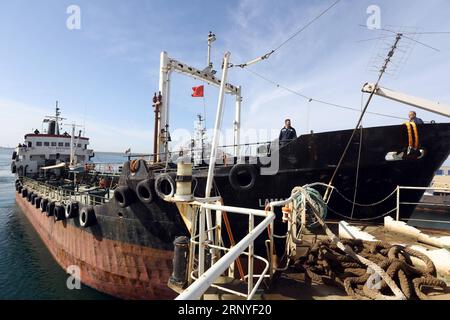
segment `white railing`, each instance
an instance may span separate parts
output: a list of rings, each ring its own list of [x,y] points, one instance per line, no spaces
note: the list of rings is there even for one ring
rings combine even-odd
[[[110,200],[110,193],[112,192],[107,193],[103,196],[88,193],[96,190],[95,189],[82,191],[73,190],[51,185],[45,184],[25,177],[23,178],[24,186],[28,189],[40,195],[41,196],[63,204],[67,204],[72,201],[77,202],[81,204],[92,205],[100,205],[106,203]]]
[[[449,193],[450,189],[446,188],[422,187],[397,186],[396,193],[396,219],[397,221],[401,220],[400,213],[400,209],[401,205],[417,205],[433,207],[437,206],[448,207],[450,208],[450,205],[446,204],[441,204],[422,202],[402,202],[400,199],[401,190],[432,190],[435,192],[442,192]],[[450,221],[439,220],[431,219],[422,219],[408,218],[407,221],[428,222],[437,223],[450,224]]]
[[[259,210],[226,206],[219,204],[194,202],[194,204],[199,206],[197,221],[194,217],[193,229],[190,250],[190,258],[193,259],[198,248],[198,267],[194,270],[192,266],[188,273],[191,280],[196,280],[175,299],[179,300],[193,300],[198,299],[211,287],[239,296],[243,297],[249,300],[253,298],[264,278],[270,278],[272,274],[273,230],[273,223],[275,216],[272,210]],[[221,243],[221,238],[220,234],[222,217],[223,212],[245,215],[248,215],[249,227],[247,235],[231,248],[225,248]],[[242,255],[248,256],[248,271],[244,278],[247,282],[247,292],[245,293],[233,290],[213,283],[229,269],[233,269],[235,261]],[[254,254],[254,241],[268,228],[270,245],[270,252],[268,260]],[[207,210],[216,210],[216,225],[208,230],[206,227],[206,214]],[[212,251],[214,255],[218,255],[219,250],[227,253],[216,261],[214,257],[211,260],[212,266],[207,270],[205,254],[208,250]],[[254,274],[254,259],[262,261],[265,265],[264,269],[261,274]],[[212,231],[217,231],[213,244],[208,241],[208,234]],[[255,216],[264,218],[255,228],[254,223]],[[199,231],[194,230],[198,220]],[[254,278],[259,278],[255,284]]]
[[[283,206],[293,201],[293,196],[283,201],[272,202],[267,205],[265,210],[261,210],[227,206],[220,204],[208,203],[208,199],[201,199],[201,202],[197,201],[192,202],[193,205],[197,205],[199,209],[194,217],[192,225],[193,226],[189,258],[189,267],[188,274],[190,279],[195,281],[176,298],[178,300],[191,300],[200,299],[205,292],[211,287],[251,300],[254,296],[262,282],[264,278],[271,280],[274,272],[274,261],[272,260],[274,251],[274,230],[273,225],[275,217],[274,208]],[[228,249],[216,243],[221,243],[222,215],[224,212],[244,215],[248,215],[249,231],[247,235],[235,245]],[[242,280],[247,280],[247,293],[241,292],[213,283],[228,270],[230,274],[234,276],[234,264],[242,254],[248,257],[248,268],[247,275],[243,275]],[[254,241],[267,229],[268,233],[268,240],[265,242],[267,250],[267,259],[254,254]],[[212,265],[209,269],[205,271],[205,252],[208,250],[222,250],[228,253],[216,261],[211,259]],[[206,228],[206,214],[207,210],[212,210],[216,211],[216,225],[209,229]],[[254,274],[254,259],[261,261],[266,265],[260,274]],[[211,231],[217,231],[216,235],[215,244],[210,243],[208,236]],[[198,268],[194,270],[192,266],[195,255],[198,246]],[[255,217],[265,218],[255,227],[254,221]],[[197,221],[200,229],[196,230]],[[253,282],[256,277],[258,279],[256,283]],[[211,253],[218,255],[217,251]]]

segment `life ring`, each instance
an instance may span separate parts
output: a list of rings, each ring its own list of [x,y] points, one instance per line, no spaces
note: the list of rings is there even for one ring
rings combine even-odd
[[[36,197],[34,201],[35,203],[35,208],[38,209],[40,208],[40,206],[42,198],[38,196],[39,197]]]
[[[63,205],[55,205],[54,212],[54,220],[55,222],[60,221],[65,219],[65,209]]]
[[[140,182],[139,182],[136,188],[136,193],[140,201],[146,204],[150,204],[153,200],[154,196],[152,179],[146,179]]]
[[[79,212],[79,203],[77,202],[71,202],[67,205],[65,213],[65,217],[68,219],[73,218],[77,216]]]
[[[126,186],[121,186],[117,188],[116,188],[114,192],[114,197],[116,201],[121,208],[125,208],[129,206],[133,201],[133,193],[131,189]]]
[[[45,199],[47,198],[43,199],[42,198],[40,205],[41,212],[44,213],[47,211],[47,207],[49,202],[49,199]]]
[[[94,208],[91,206],[86,206],[88,207],[83,207],[80,211],[79,218],[79,222],[81,227],[86,228],[91,226],[97,223],[95,212]]]
[[[175,193],[175,184],[174,179],[171,175],[167,174],[161,174],[156,178],[155,183],[155,190],[157,194],[160,198],[164,200],[165,197],[172,197]]]
[[[236,164],[230,171],[229,178],[229,182],[233,189],[240,192],[247,192],[254,188],[256,182],[257,174],[255,167],[253,165],[245,164]]]
[[[48,217],[53,215],[54,214],[54,210],[56,205],[56,203],[52,201],[53,202],[48,201],[50,202],[47,205],[46,212],[46,216]]]

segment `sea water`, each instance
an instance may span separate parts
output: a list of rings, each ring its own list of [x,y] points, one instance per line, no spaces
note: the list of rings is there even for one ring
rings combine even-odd
[[[83,285],[79,288],[69,289],[67,285],[69,275],[56,262],[36,232],[15,202],[15,178],[11,171],[11,161],[12,149],[0,149],[0,299],[111,299],[113,298]],[[117,154],[109,153],[97,153],[94,162],[117,163],[124,161],[123,157]],[[73,283],[69,278],[69,284]]]

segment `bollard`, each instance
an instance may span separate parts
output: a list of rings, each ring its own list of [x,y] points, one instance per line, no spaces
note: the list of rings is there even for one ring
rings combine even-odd
[[[174,242],[174,249],[173,268],[173,272],[169,280],[170,283],[178,287],[184,288],[187,283],[187,271],[189,252],[189,240],[186,236],[182,236],[176,238]]]

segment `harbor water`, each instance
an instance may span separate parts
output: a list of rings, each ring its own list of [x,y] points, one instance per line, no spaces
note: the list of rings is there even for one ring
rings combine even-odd
[[[0,149],[0,281],[0,299],[111,299],[113,298],[83,285],[78,289],[69,289],[67,285],[68,275],[55,261],[25,216],[15,203],[14,175],[10,171],[12,149]],[[92,161],[110,163],[118,163],[124,160],[123,156],[117,154],[99,153]]]

